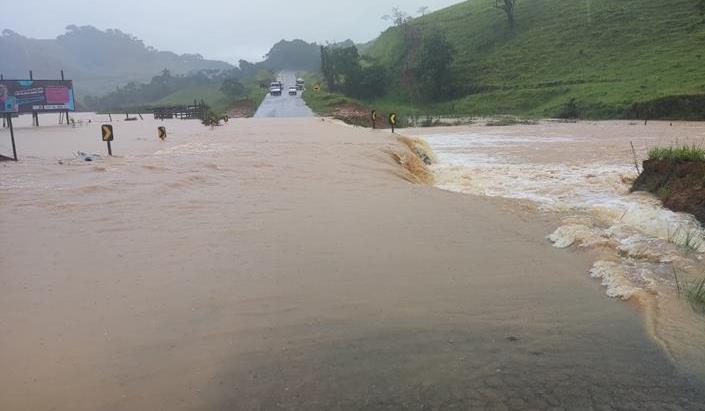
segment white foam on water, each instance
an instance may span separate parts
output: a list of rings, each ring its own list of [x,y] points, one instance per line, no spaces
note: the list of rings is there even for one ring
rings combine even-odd
[[[544,162],[528,160],[538,151],[557,144],[574,143],[574,139],[562,137],[523,137],[469,133],[460,135],[442,134],[427,136],[427,140],[437,154],[439,161],[434,167],[437,187],[450,191],[532,201],[542,210],[573,216],[547,238],[559,249],[573,246],[591,248],[598,247],[614,251],[615,262],[599,262],[593,269],[592,276],[602,279],[610,297],[630,299],[638,290],[656,292],[655,282],[667,287],[673,276],[673,266],[690,267],[689,261],[698,261],[705,250],[705,231],[693,216],[666,210],[654,196],[644,193],[630,193],[630,182],[635,176],[634,166],[627,163],[563,161],[559,158]],[[600,151],[600,145],[589,149]]]
[[[592,267],[590,274],[593,278],[602,280],[602,284],[607,290],[607,295],[612,298],[619,298],[624,300],[628,300],[637,294],[643,291],[641,288],[635,287],[629,277],[634,275],[629,272],[623,264],[606,261],[598,261]]]

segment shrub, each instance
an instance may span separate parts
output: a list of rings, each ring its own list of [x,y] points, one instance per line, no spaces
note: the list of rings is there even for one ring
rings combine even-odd
[[[557,118],[564,119],[575,119],[580,118],[580,111],[576,101],[574,98],[572,98],[560,108],[556,116]]]

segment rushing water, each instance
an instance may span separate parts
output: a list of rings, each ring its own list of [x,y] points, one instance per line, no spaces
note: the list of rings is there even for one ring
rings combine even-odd
[[[638,301],[645,309],[648,327],[654,336],[678,362],[700,375],[704,375],[705,353],[705,317],[695,312],[677,295],[676,276],[682,281],[694,281],[704,273],[705,231],[693,216],[664,209],[655,197],[646,193],[630,193],[630,186],[636,176],[636,167],[630,142],[637,147],[639,159],[643,158],[648,148],[656,144],[692,141],[705,133],[705,125],[658,123],[649,127],[622,122],[593,124],[544,124],[533,126],[495,128],[476,126],[466,129],[437,130],[424,136],[439,158],[434,168],[437,186],[446,190],[477,195],[501,197],[531,202],[539,212],[557,214],[563,223],[546,237],[558,248],[578,247],[596,250],[599,257],[588,275],[602,282],[610,298]]]

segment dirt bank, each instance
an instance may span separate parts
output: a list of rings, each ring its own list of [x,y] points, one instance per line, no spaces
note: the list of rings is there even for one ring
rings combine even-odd
[[[255,113],[258,107],[258,103],[251,99],[246,99],[238,102],[233,105],[228,112],[229,117],[234,118],[251,118]]]
[[[705,163],[697,162],[677,162],[661,160],[647,160],[643,166],[643,171],[634,184],[633,190],[650,192],[658,196],[667,208],[679,212],[686,212],[694,215],[701,223],[705,223]]]

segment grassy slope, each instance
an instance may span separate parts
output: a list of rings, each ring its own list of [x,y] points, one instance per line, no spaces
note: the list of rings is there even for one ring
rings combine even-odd
[[[543,0],[519,1],[516,12],[517,24],[513,32],[508,28],[504,15],[493,7],[495,0],[473,0],[440,11],[417,20],[416,25],[441,27],[456,46],[455,72],[462,83],[493,87],[494,91],[475,94],[459,100],[424,109],[440,113],[460,112],[478,114],[508,113],[541,116],[555,113],[557,108],[572,98],[576,98],[590,116],[609,117],[619,109],[634,102],[647,101],[669,95],[705,93],[705,25],[695,9],[696,0]],[[392,29],[384,33],[369,49],[369,54],[390,66],[397,62],[400,39],[399,33]],[[399,93],[394,93],[377,104],[401,103],[406,100]]]
[[[224,114],[235,102],[221,92],[217,83],[211,85],[187,88],[154,102],[147,104],[150,106],[174,105],[191,104],[196,99],[200,101],[202,98],[217,114]],[[266,93],[257,86],[254,82],[246,83],[247,93],[247,98],[253,100],[258,105],[262,102]]]
[[[306,80],[307,89],[302,95],[304,100],[308,107],[312,109],[316,113],[320,115],[327,116],[334,114],[337,108],[351,104],[362,104],[356,100],[346,97],[336,93],[329,93],[321,75],[317,74],[308,73],[300,75]],[[321,85],[321,92],[315,92],[314,88],[315,85]]]

